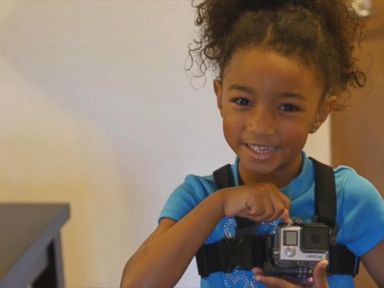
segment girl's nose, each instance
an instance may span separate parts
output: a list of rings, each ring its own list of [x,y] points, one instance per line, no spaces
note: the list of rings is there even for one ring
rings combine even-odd
[[[275,118],[272,112],[268,109],[261,107],[256,107],[249,115],[247,123],[247,129],[251,131],[254,134],[260,136],[270,136],[274,134],[276,129],[276,123]]]

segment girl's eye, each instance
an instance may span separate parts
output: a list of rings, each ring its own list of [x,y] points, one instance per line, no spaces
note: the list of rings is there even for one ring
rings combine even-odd
[[[300,108],[298,106],[291,104],[284,104],[280,106],[280,110],[286,112],[295,112],[300,111]]]
[[[236,104],[240,106],[249,106],[251,105],[251,101],[245,98],[236,98],[232,100],[234,101],[233,102]]]

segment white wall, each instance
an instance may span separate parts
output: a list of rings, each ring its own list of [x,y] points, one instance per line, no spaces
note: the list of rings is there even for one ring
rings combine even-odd
[[[179,184],[187,173],[207,174],[220,165],[232,161],[234,157],[224,142],[210,82],[201,90],[194,90],[183,70],[187,47],[193,36],[193,16],[189,1],[180,0],[114,1],[0,1],[0,201],[35,202],[65,201],[71,203],[71,219],[63,229],[64,262],[68,287],[118,287],[122,268],[126,260],[155,227],[162,204],[175,186]],[[315,156],[325,161],[329,160],[328,127],[324,127],[307,148]],[[179,283],[179,287],[197,287],[198,281],[193,266]]]

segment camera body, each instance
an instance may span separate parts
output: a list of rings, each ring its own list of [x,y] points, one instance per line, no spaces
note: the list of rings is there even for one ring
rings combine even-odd
[[[274,262],[278,267],[305,265],[313,266],[318,262],[324,259],[328,259],[329,249],[329,240],[330,230],[327,225],[319,223],[315,223],[311,224],[306,224],[287,226],[280,226],[275,235],[273,253]]]
[[[330,233],[330,227],[321,223],[313,223],[311,224],[280,225],[277,230],[273,238],[271,245],[269,261],[265,264],[264,271],[266,275],[284,278],[304,286],[311,284],[313,280],[312,275],[313,267],[320,261],[324,259],[329,259]]]

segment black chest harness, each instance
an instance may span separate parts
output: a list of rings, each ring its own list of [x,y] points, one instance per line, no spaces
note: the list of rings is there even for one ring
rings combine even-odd
[[[223,239],[212,244],[202,246],[196,255],[196,259],[199,273],[201,277],[206,277],[211,273],[220,271],[228,273],[236,269],[240,269],[249,270],[254,267],[258,267],[262,268],[267,260],[270,243],[272,236],[258,235],[254,233],[256,223],[248,219],[239,217],[235,217],[237,225],[236,237],[229,239]],[[359,263],[359,258],[354,255],[345,245],[340,245],[336,243],[336,211],[337,203],[334,173],[333,168],[329,166],[312,159],[315,166],[315,222],[323,223],[327,225],[331,228],[332,234],[330,238],[329,260],[328,271],[329,274],[346,274],[354,276],[358,273]],[[228,164],[213,172],[213,176],[218,189],[235,186],[231,170],[231,166]],[[253,230],[253,234],[249,233]]]

